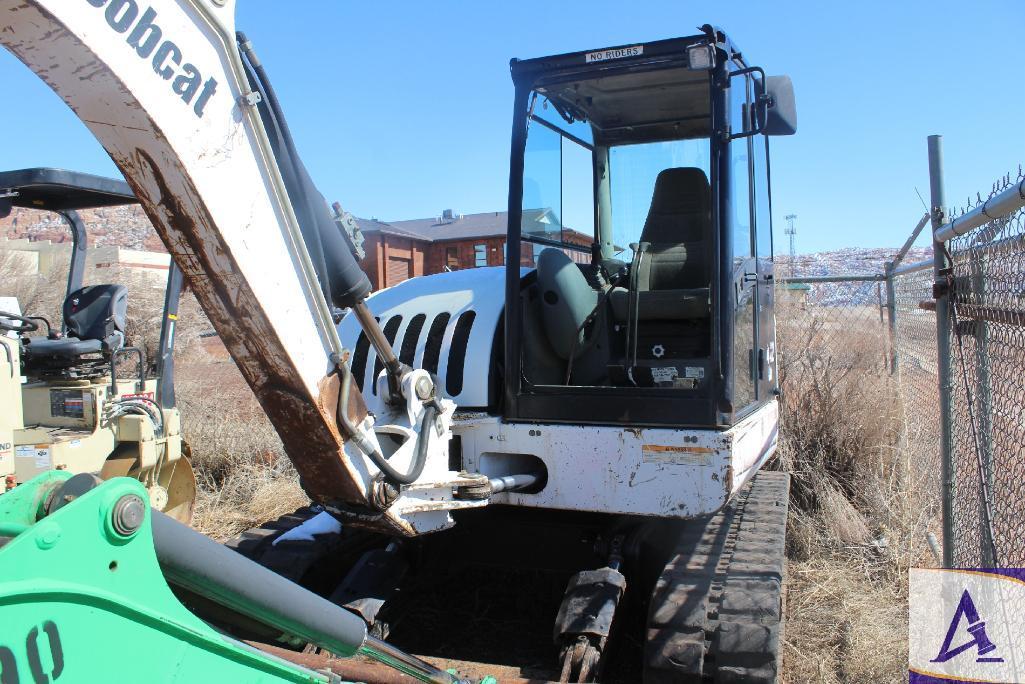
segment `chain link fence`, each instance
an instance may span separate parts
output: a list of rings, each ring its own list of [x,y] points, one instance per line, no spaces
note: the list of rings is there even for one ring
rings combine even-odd
[[[838,531],[832,540],[844,544],[868,543],[873,525],[856,508],[877,509],[876,501],[869,502],[865,486],[867,472],[889,460],[882,452],[892,441],[891,419],[896,407],[891,371],[892,356],[883,279],[877,275],[857,276],[785,278],[776,289],[776,310],[782,434],[780,453],[781,466],[790,472],[795,515],[807,514]]]
[[[983,212],[985,223],[945,243],[951,269],[943,274],[949,303],[950,359],[952,534],[951,542],[954,566],[1025,566],[1025,365],[1025,206],[1025,196],[1021,192],[1025,178],[1019,169],[1016,180],[1007,175],[996,184],[985,202],[980,195],[959,214],[962,218]],[[990,211],[986,203],[1002,194],[1020,197],[1019,206],[1003,217]]]
[[[942,466],[940,428],[940,404],[938,390],[938,364],[935,304],[933,298],[933,268],[930,262],[910,266],[914,269],[893,276],[888,284],[892,288],[893,340],[894,350],[893,365],[902,414],[902,431],[898,445],[911,471],[909,479],[917,490],[913,498],[921,508],[922,528],[942,538],[941,514]]]
[[[781,354],[789,355],[794,363],[861,370],[877,370],[889,367],[891,350],[886,328],[888,318],[883,290],[885,285],[879,275],[860,276],[788,278],[776,289],[777,318],[781,320],[778,336]]]
[[[884,372],[892,379],[879,387],[895,391],[904,423],[896,446],[907,458],[908,470],[921,474],[916,486],[929,494],[916,501],[927,530],[943,536],[943,562],[954,567],[1025,567],[1025,172],[1001,177],[985,199],[980,194],[952,217],[939,207],[926,215],[882,274],[820,276],[782,279],[776,294],[782,389],[802,387],[795,377],[859,377],[872,382]],[[934,259],[903,265],[903,258],[931,217],[938,253]],[[942,172],[930,151],[934,206],[943,207]]]
[[[954,567],[1025,566],[1025,174],[1020,171],[995,183],[986,200],[980,194],[953,218],[938,208],[925,216],[893,261],[879,274],[822,276],[784,279],[777,290],[780,354],[788,374],[809,373],[826,368],[870,378],[888,373],[904,420],[897,446],[906,456],[910,468],[922,474],[916,485],[932,494],[921,501],[923,519],[943,520],[943,561]],[[903,258],[931,217],[939,251],[940,270],[934,268],[934,259],[905,265]],[[943,207],[942,170],[931,164],[935,205]]]

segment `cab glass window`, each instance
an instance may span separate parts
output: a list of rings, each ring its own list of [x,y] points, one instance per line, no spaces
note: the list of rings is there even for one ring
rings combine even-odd
[[[590,146],[590,126],[578,121],[571,124],[562,120],[546,98],[536,95],[528,121],[528,129],[524,160],[521,235],[528,242],[533,238],[580,247],[581,243],[587,244],[594,239],[594,191],[593,158]]]
[[[638,244],[650,208],[657,176],[662,171],[669,168],[690,167],[702,169],[709,177],[710,147],[708,138],[691,139],[618,146],[609,149],[609,169],[612,227],[614,250],[617,255],[625,254],[629,257],[630,244]]]

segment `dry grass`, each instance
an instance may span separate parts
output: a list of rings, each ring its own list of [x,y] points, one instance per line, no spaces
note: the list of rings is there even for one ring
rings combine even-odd
[[[192,462],[196,473],[199,492],[193,527],[221,542],[247,529],[295,510],[309,502],[299,485],[298,475],[284,454],[280,440],[233,362],[214,359],[199,348],[180,362],[176,388],[185,436],[192,450]]]
[[[897,380],[884,366],[885,337],[867,319],[838,322],[827,317],[852,315],[839,309],[826,314],[827,319],[786,309],[778,313],[781,381],[783,389],[780,465],[794,476],[788,537],[788,573],[787,621],[784,648],[784,682],[906,682],[908,567],[934,564],[926,543],[926,533],[938,518],[936,497],[930,481],[936,458],[926,443],[911,441]]]
[[[36,272],[35,265],[26,256],[15,251],[0,249],[0,296],[17,298],[22,315],[43,316],[59,329],[61,320],[61,307],[63,302],[68,274],[68,264],[57,261],[51,268],[41,273]]]

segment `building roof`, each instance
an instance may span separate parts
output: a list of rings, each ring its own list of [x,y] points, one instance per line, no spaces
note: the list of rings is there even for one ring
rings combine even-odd
[[[486,212],[473,214],[455,215],[451,218],[441,217],[385,222],[375,220],[357,219],[360,229],[364,234],[383,233],[430,242],[493,237],[502,237],[507,234],[508,212]],[[535,209],[523,211],[524,218],[544,225],[557,225],[559,219],[549,220],[550,209]],[[565,232],[573,233],[577,232],[564,227]]]
[[[395,235],[401,237],[422,240],[426,239],[422,235],[408,231],[400,227],[373,219],[356,218],[357,223],[361,231],[364,235],[376,233],[381,233]]]
[[[360,228],[364,233],[379,232],[428,241],[438,241],[485,237],[494,237],[506,235],[507,229],[507,212],[487,212],[478,214],[456,215],[451,218],[430,218],[385,222],[371,221],[360,221]]]

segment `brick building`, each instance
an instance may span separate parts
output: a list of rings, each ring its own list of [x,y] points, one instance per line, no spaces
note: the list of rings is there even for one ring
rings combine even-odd
[[[375,220],[357,219],[363,235],[366,257],[360,264],[369,276],[375,290],[394,285],[412,277],[468,268],[505,265],[507,212],[491,212],[461,215],[446,209],[440,217],[390,222],[386,223]],[[557,239],[559,234],[546,228],[559,225],[549,210],[524,211],[523,221],[531,224],[522,231]],[[522,242],[519,261],[522,266],[532,267],[543,245]],[[594,237],[563,227],[561,241],[583,246],[589,250]],[[590,262],[589,251],[566,250],[577,262]]]

